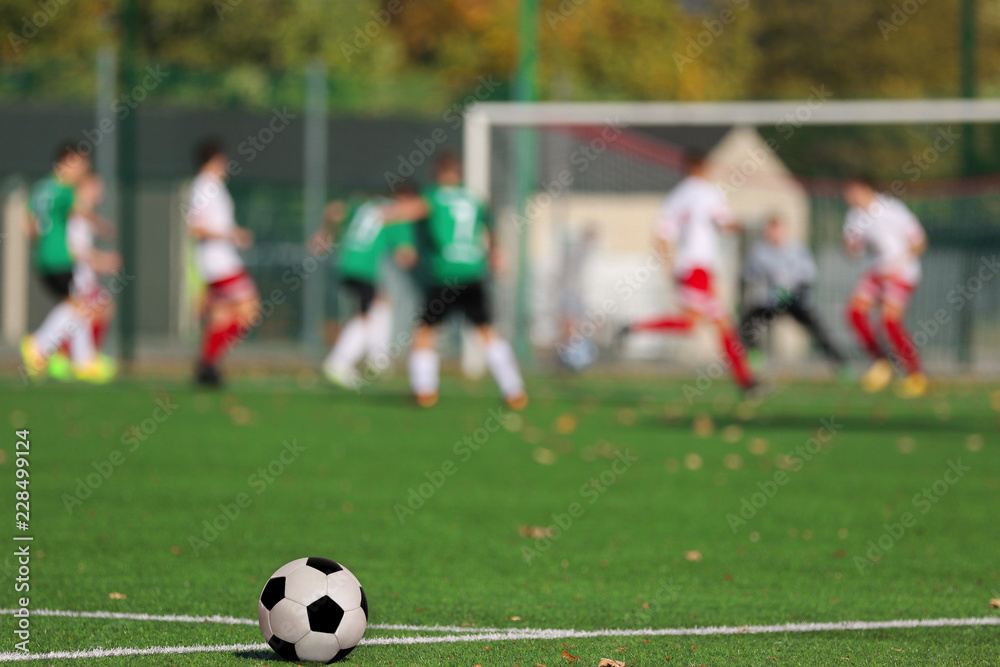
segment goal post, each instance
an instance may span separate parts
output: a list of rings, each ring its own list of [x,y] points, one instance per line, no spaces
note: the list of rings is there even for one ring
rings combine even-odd
[[[711,160],[729,164],[712,178],[723,185],[739,176],[736,196],[744,219],[751,221],[750,238],[725,241],[720,290],[726,303],[735,311],[740,301],[740,245],[753,240],[755,227],[773,208],[792,218],[797,235],[810,243],[820,265],[821,311],[842,344],[854,346],[837,305],[852,284],[858,269],[844,258],[838,241],[844,210],[834,183],[803,179],[785,169],[781,159],[756,159],[761,172],[743,180],[738,164],[774,147],[756,129],[783,137],[807,127],[890,126],[921,128],[929,137],[933,125],[1000,124],[1000,99],[876,100],[839,100],[817,85],[806,99],[751,102],[481,102],[466,109],[463,128],[464,174],[467,187],[492,203],[500,243],[508,256],[506,275],[498,276],[495,291],[498,326],[521,343],[518,349],[553,350],[558,340],[563,296],[559,280],[565,247],[591,223],[601,228],[602,240],[579,290],[590,307],[584,317],[598,341],[606,341],[619,321],[671,307],[672,286],[660,276],[651,278],[624,302],[614,294],[614,286],[645,258],[656,208],[667,190],[682,178],[681,163],[689,134],[697,148],[711,149]],[[987,183],[950,190],[943,186],[930,196],[908,191],[905,198],[921,218],[932,217],[932,251],[925,260],[925,272],[960,287],[976,268],[975,230],[1000,203],[1000,188]],[[956,309],[954,331],[927,336],[932,358],[948,371],[976,368],[976,354],[966,355],[975,331],[980,358],[1000,351],[1000,289],[977,294],[977,316]],[[637,356],[705,361],[710,344],[686,343],[646,341],[635,350]],[[525,189],[517,171],[524,164],[519,152],[526,131],[533,135],[534,187]],[[934,305],[947,302],[948,295],[925,285],[918,295],[914,318],[935,313]],[[798,359],[809,355],[808,343],[789,336],[776,346]],[[613,313],[591,313],[600,295],[618,301]],[[596,157],[586,157],[589,145],[603,148]]]

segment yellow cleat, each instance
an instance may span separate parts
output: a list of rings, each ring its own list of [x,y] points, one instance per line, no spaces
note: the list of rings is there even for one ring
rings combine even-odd
[[[49,376],[61,382],[69,382],[73,380],[73,370],[71,360],[66,354],[57,351],[49,358],[47,367]]]
[[[861,379],[860,383],[863,390],[869,393],[876,393],[885,389],[891,382],[893,375],[893,370],[891,365],[887,359],[879,359],[865,372]]]
[[[418,405],[423,408],[429,408],[434,406],[438,402],[439,396],[438,392],[431,392],[433,393],[419,394],[415,394],[415,399]]]
[[[506,402],[509,408],[515,411],[520,411],[525,409],[528,404],[528,395],[524,392],[507,397]]]
[[[915,372],[900,380],[896,387],[896,391],[897,395],[903,398],[916,398],[926,395],[929,385],[929,381],[925,375],[921,372]]]
[[[80,381],[95,384],[105,384],[111,381],[115,376],[117,370],[113,361],[104,355],[99,355],[94,361],[82,367],[74,367],[74,378]]]
[[[24,369],[29,377],[34,380],[39,379],[46,369],[47,361],[45,357],[39,352],[32,336],[28,335],[22,338],[20,346],[20,350]]]

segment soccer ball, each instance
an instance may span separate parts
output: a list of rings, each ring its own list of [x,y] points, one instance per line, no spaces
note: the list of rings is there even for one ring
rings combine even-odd
[[[313,557],[294,560],[278,569],[267,581],[260,596],[258,607],[259,626],[266,642],[285,660],[331,663],[347,656],[360,641],[367,626],[368,606],[365,594],[359,580],[348,570],[338,563],[325,558]]]

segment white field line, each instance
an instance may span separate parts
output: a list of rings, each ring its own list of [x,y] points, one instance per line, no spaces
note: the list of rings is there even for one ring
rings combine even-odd
[[[610,629],[590,631],[566,629],[516,629],[435,636],[379,637],[362,640],[361,645],[403,645],[520,640],[547,640],[575,638],[654,636],[698,636],[867,630],[939,627],[986,626],[1000,626],[1000,616],[974,618],[951,618],[880,621],[854,621],[745,626],[730,626],[648,629]],[[167,647],[99,649],[42,653],[26,653],[14,652],[0,653],[0,662],[169,654],[270,650],[265,643],[254,644],[204,645]]]
[[[204,616],[148,614],[99,611],[93,612],[69,611],[41,609],[30,611],[31,616],[39,616],[120,620],[201,623],[210,623],[230,625],[243,625],[258,626],[258,619],[252,619],[219,615]],[[374,623],[368,625],[368,629],[394,631],[467,633],[500,632],[505,630],[501,628],[441,625],[386,624]],[[0,615],[11,615],[15,611],[11,609],[0,609]]]

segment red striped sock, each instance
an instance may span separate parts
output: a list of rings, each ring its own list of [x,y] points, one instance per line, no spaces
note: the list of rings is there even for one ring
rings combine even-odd
[[[677,316],[671,316],[638,322],[630,325],[630,330],[635,332],[642,331],[666,331],[687,332],[691,330],[694,324],[691,319],[682,315]]]
[[[872,329],[869,320],[868,313],[856,308],[852,308],[848,310],[849,321],[862,345],[868,354],[874,359],[879,359],[885,357]]]
[[[722,341],[725,352],[729,360],[732,374],[734,379],[739,386],[745,388],[752,386],[754,383],[754,378],[747,359],[746,352],[736,333],[732,330],[727,329],[722,332]]]
[[[907,374],[915,373],[921,371],[921,365],[917,349],[913,343],[901,320],[885,318],[883,324],[887,335]]]
[[[234,321],[228,324],[218,327],[207,332],[203,342],[201,359],[204,363],[214,366],[229,348],[231,343],[235,342],[238,332],[238,323]]]

